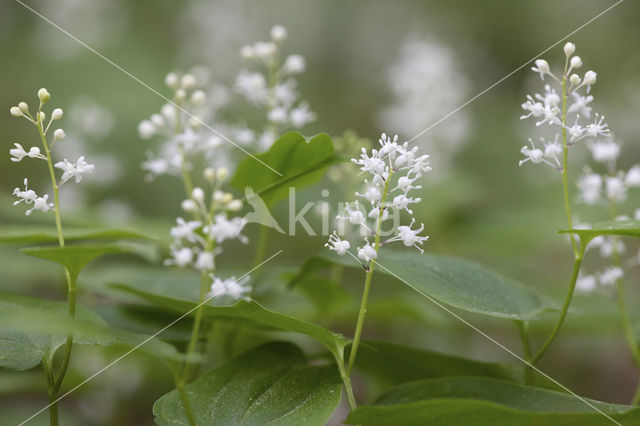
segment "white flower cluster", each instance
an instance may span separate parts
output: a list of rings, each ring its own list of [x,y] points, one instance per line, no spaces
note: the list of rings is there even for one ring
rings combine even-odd
[[[258,150],[266,150],[271,146],[281,131],[288,129],[298,129],[315,120],[316,116],[311,110],[307,102],[300,100],[300,95],[296,90],[297,82],[293,76],[303,73],[307,67],[303,56],[296,54],[289,55],[282,61],[280,60],[282,45],[288,34],[287,29],[277,24],[270,31],[271,41],[258,41],[252,45],[246,45],[241,48],[240,54],[243,59],[256,63],[262,67],[262,71],[241,70],[235,81],[235,91],[254,106],[265,109],[268,124],[261,134],[257,136],[250,129],[244,128],[236,130],[241,137],[235,136],[240,141],[247,144],[257,143]]]
[[[397,135],[392,138],[383,133],[379,139],[380,149],[372,149],[370,154],[364,147],[359,158],[351,159],[354,163],[360,166],[361,171],[370,174],[371,180],[365,179],[368,188],[362,193],[356,192],[356,196],[365,200],[369,207],[365,209],[359,201],[346,206],[345,211],[337,219],[360,227],[360,235],[364,237],[364,244],[357,248],[357,256],[366,263],[377,258],[380,245],[401,240],[405,246],[412,246],[423,252],[421,246],[429,237],[418,235],[424,230],[424,225],[413,228],[416,219],[412,218],[410,224],[396,227],[392,237],[379,244],[382,222],[391,218],[390,209],[395,208],[397,213],[403,210],[413,215],[410,205],[420,202],[421,198],[414,198],[409,195],[410,191],[421,188],[416,182],[426,172],[431,170],[428,155],[419,155],[417,146],[410,148],[408,142],[398,143]],[[341,238],[335,231],[325,246],[342,256],[351,248],[350,242]],[[368,238],[374,238],[374,243],[370,242]],[[368,223],[373,218],[373,224]]]
[[[47,135],[53,122],[59,120],[63,117],[63,110],[59,108],[54,108],[47,124],[46,119],[46,114],[41,108],[50,100],[51,96],[47,89],[43,88],[38,91],[39,104],[38,109],[33,116],[27,103],[23,101],[10,108],[10,114],[15,117],[23,117],[37,127],[46,156],[41,149],[35,146],[30,147],[27,152],[20,143],[14,143],[14,148],[9,150],[11,162],[21,162],[25,157],[42,160],[48,163],[51,169],[52,179],[54,178],[53,167],[61,169],[63,173],[59,182],[52,182],[55,195],[59,189],[71,176],[75,178],[76,183],[80,182],[85,175],[93,173],[95,166],[86,162],[84,156],[80,156],[75,163],[69,162],[65,157],[63,161],[52,164],[51,153],[55,144],[66,137],[64,130],[60,128],[54,130],[51,139],[47,142]],[[49,195],[38,196],[35,191],[28,188],[28,179],[24,178],[24,191],[19,188],[15,188],[13,194],[19,198],[13,205],[17,205],[23,202],[32,207],[24,213],[29,216],[34,210],[47,212],[56,208],[54,203],[49,202]]]
[[[388,70],[388,85],[392,99],[391,103],[379,113],[381,128],[395,128],[400,134],[417,135],[440,119],[446,112],[454,110],[468,98],[471,86],[468,76],[464,72],[456,53],[451,47],[432,39],[419,38],[414,35],[409,37],[399,49],[398,56],[392,63]],[[429,132],[429,138],[423,138],[420,143],[421,148],[425,149],[439,165],[436,176],[443,174],[467,140],[471,119],[464,109],[448,120],[446,125],[433,127]]]
[[[158,136],[165,140],[157,153],[147,152],[147,159],[141,166],[148,172],[147,179],[151,180],[157,176],[167,174],[179,176],[185,168],[191,171],[193,158],[202,155],[209,161],[214,155],[215,150],[222,142],[222,137],[212,133],[202,125],[205,120],[210,120],[215,113],[227,103],[227,95],[225,91],[217,87],[209,93],[202,89],[204,77],[196,78],[195,73],[186,73],[181,75],[175,72],[171,72],[165,78],[165,83],[173,92],[173,103],[166,103],[161,108],[160,113],[155,113],[151,117],[140,122],[138,126],[138,133],[143,140]]]
[[[628,191],[640,187],[640,164],[636,164],[626,171],[617,169],[617,159],[620,153],[620,147],[616,141],[612,138],[605,142],[597,142],[589,146],[594,162],[599,163],[605,166],[602,173],[594,172],[590,167],[586,166],[577,181],[577,187],[579,191],[578,199],[586,205],[605,205],[622,203],[627,200]]]
[[[558,128],[554,136],[549,139],[541,138],[542,146],[538,148],[532,139],[528,139],[531,145],[522,147],[521,151],[525,158],[520,161],[520,165],[529,162],[536,164],[544,163],[562,172],[563,166],[561,160],[564,148],[559,139],[562,132],[567,133],[567,148],[571,147],[574,143],[584,139],[593,140],[592,145],[603,142],[594,141],[599,137],[610,138],[611,136],[608,126],[604,121],[605,117],[595,113],[593,119],[591,105],[594,99],[590,92],[591,86],[595,84],[597,79],[597,73],[589,69],[582,77],[575,72],[583,66],[580,56],[574,56],[575,48],[574,43],[565,43],[564,50],[566,58],[563,74],[559,77],[552,72],[548,62],[543,59],[536,60],[532,70],[540,75],[541,80],[549,82],[544,86],[544,92],[526,96],[526,101],[521,105],[526,113],[520,119],[534,118],[538,127],[544,124]],[[561,89],[559,94],[556,88],[552,87],[552,82]],[[563,113],[563,105],[566,101],[567,107]],[[566,98],[563,103],[562,93],[566,94]]]
[[[174,265],[180,267],[191,267],[203,273],[209,274],[214,278],[210,293],[220,297],[227,295],[237,299],[250,290],[250,287],[244,287],[233,279],[222,281],[212,274],[216,267],[215,259],[222,251],[221,244],[226,241],[236,239],[246,244],[249,240],[241,233],[247,221],[240,217],[228,217],[229,213],[239,211],[242,207],[242,201],[234,198],[232,194],[219,189],[226,177],[228,172],[222,168],[215,171],[207,168],[204,173],[205,178],[213,187],[207,203],[205,190],[199,187],[194,188],[190,197],[182,202],[181,207],[187,213],[193,216],[196,220],[187,220],[177,217],[176,224],[170,231],[173,242],[170,247],[171,257],[165,261],[165,265]],[[221,288],[228,288],[222,292]]]

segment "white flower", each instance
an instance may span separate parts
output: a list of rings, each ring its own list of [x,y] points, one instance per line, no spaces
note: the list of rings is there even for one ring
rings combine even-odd
[[[557,133],[554,141],[548,141],[544,143],[545,146],[544,155],[546,158],[551,159],[555,161],[557,166],[561,169],[562,167],[559,157],[561,157],[563,153],[563,149],[562,145],[558,140],[558,135]]]
[[[521,120],[531,117],[531,116],[535,118],[541,117],[544,113],[544,106],[542,103],[535,101],[531,95],[527,95],[526,98],[527,98],[526,102],[521,105],[522,109],[529,111],[529,114],[520,117]]]
[[[269,121],[276,123],[285,123],[287,119],[287,109],[282,107],[277,107],[268,112],[267,117]]]
[[[335,251],[339,255],[344,255],[350,248],[350,242],[342,239],[336,234],[338,233],[334,231],[329,237],[328,243],[325,243],[325,247],[327,247],[331,250]]]
[[[586,72],[581,84],[577,87],[587,86],[587,93],[591,92],[590,91],[591,85],[595,84],[597,79],[597,73],[591,70]]]
[[[215,267],[215,254],[210,251],[202,251],[199,252],[196,260],[194,266],[197,270],[204,271],[212,271]]]
[[[365,192],[366,193],[362,194],[357,192],[356,193],[357,196],[362,197],[366,199],[371,203],[373,204],[381,200],[382,196],[380,189],[376,186],[369,186]]]
[[[72,177],[75,177],[75,182],[78,183],[82,180],[83,176],[87,174],[93,173],[95,166],[86,162],[84,156],[80,156],[75,164],[69,162],[66,158],[62,161],[55,164],[55,167],[63,170],[63,174],[61,177],[61,183],[65,182]]]
[[[603,272],[599,274],[599,280],[602,285],[609,286],[613,285],[620,279],[625,275],[622,269],[618,267],[609,267]]]
[[[22,146],[18,143],[14,143],[15,148],[9,150],[11,157],[12,155],[11,161],[15,162],[19,162],[26,156],[30,158],[37,158],[46,160],[46,157],[42,155],[40,149],[37,147],[31,147],[27,153]]]
[[[373,247],[367,240],[365,245],[357,248],[358,256],[358,257],[366,262],[369,262],[377,258],[377,253],[374,247]]]
[[[421,233],[424,229],[424,223],[419,228],[415,229],[411,229],[416,220],[413,217],[409,226],[399,226],[397,230],[397,235],[386,241],[388,242],[397,241],[402,241],[404,245],[408,247],[412,246],[418,249],[422,253],[425,251],[417,245],[423,245],[423,242],[428,240],[429,236],[421,236],[417,234]]]
[[[182,218],[177,218],[176,221],[177,225],[171,228],[170,233],[171,237],[177,242],[184,240],[193,243],[201,239],[195,231],[203,225],[200,221],[186,221]]]
[[[394,197],[392,204],[398,209],[401,210],[406,210],[410,215],[414,212],[407,207],[411,204],[418,203],[421,201],[421,198],[415,198],[407,197],[404,193]]]
[[[578,122],[580,117],[581,116],[577,115],[573,126],[569,127],[570,126],[565,125],[565,127],[570,137],[570,143],[573,143],[579,140],[584,136],[586,128],[582,127]]]
[[[532,139],[528,139],[532,147],[524,146],[521,148],[521,152],[526,158],[519,161],[519,167],[528,162],[535,164],[545,163],[557,169],[559,167],[559,163],[555,165],[544,158],[546,153],[540,149],[536,148]],[[549,143],[552,144],[549,150],[550,155],[554,153],[556,149],[553,142]]]
[[[304,73],[306,66],[305,59],[303,56],[296,54],[292,54],[287,57],[282,67],[282,71],[287,74],[295,74]]]
[[[570,63],[570,70],[575,69],[581,68],[583,64],[581,59],[579,56],[575,56],[571,58]]]
[[[539,59],[535,61],[535,66],[531,68],[533,71],[539,73],[541,80],[544,80],[544,76],[548,74],[551,74],[549,65],[547,61],[542,59]]]
[[[591,123],[586,126],[585,131],[587,136],[595,138],[597,135],[608,136],[609,135],[609,131],[607,123],[603,123],[605,116],[600,116],[597,112],[595,115],[595,119],[594,123]]]
[[[205,226],[203,230],[210,238],[218,243],[220,243],[228,239],[237,239],[246,244],[248,241],[247,237],[240,233],[246,224],[245,218],[235,217],[230,220],[227,218],[226,214],[219,214],[214,217],[214,222]]]
[[[42,88],[38,90],[38,96],[42,104],[46,102],[50,99],[51,95],[50,94],[47,90],[46,88]]]
[[[316,115],[310,110],[309,105],[305,102],[301,102],[297,107],[292,109],[290,112],[289,120],[294,127],[299,128],[303,127],[307,124],[316,120]]]
[[[19,188],[15,188],[13,192],[14,195],[21,198],[13,203],[13,205],[16,205],[22,202],[26,204],[32,204],[32,207],[25,212],[25,215],[30,215],[34,210],[38,210],[43,212],[47,212],[54,208],[54,204],[48,202],[48,194],[43,195],[45,196],[40,197],[32,190],[28,189],[28,180],[26,177],[24,180],[25,190],[21,191]]]
[[[603,183],[602,177],[598,174],[587,172],[578,179],[577,186],[580,191],[580,197],[581,201],[588,205],[592,205],[597,204],[600,200]]]
[[[347,220],[353,225],[361,225],[365,223],[364,214],[358,209],[357,203],[355,209],[348,206],[346,206],[345,211],[348,216],[337,216],[336,219],[341,220]]]
[[[64,139],[66,136],[66,135],[63,129],[56,129],[53,134],[53,140],[56,141]]]
[[[621,202],[627,199],[627,195],[626,188],[624,182],[622,178],[618,176],[614,176],[612,177],[606,177],[605,182],[606,192],[607,198],[616,202]]]
[[[592,275],[586,275],[584,276],[579,276],[576,282],[576,291],[583,293],[590,293],[596,290],[597,284],[597,280],[596,276]]]
[[[267,63],[273,60],[277,49],[276,45],[272,42],[256,42],[253,47],[254,53],[257,58],[262,60]]]
[[[629,169],[625,176],[625,185],[628,187],[640,187],[640,165],[635,165]]]
[[[187,247],[171,247],[170,249],[172,258],[164,260],[164,265],[175,265],[179,267],[186,267],[192,263],[194,254],[191,248]]]
[[[575,43],[567,42],[564,46],[563,48],[564,52],[567,57],[571,57],[571,54],[572,56],[576,49]]]
[[[393,190],[397,189],[401,190],[406,195],[408,191],[415,189],[420,189],[423,187],[420,185],[411,185],[418,179],[418,175],[411,179],[408,175],[406,176],[401,176],[398,180],[397,187]]]
[[[251,291],[251,287],[244,285],[248,280],[248,277],[238,282],[235,277],[231,277],[225,280],[223,280],[211,274],[213,281],[211,285],[210,291],[207,296],[210,298],[229,296],[236,300],[241,298]]]
[[[262,105],[266,103],[268,99],[267,83],[265,77],[261,74],[257,72],[241,71],[239,75],[236,77],[235,86],[236,91],[254,105]]]
[[[282,42],[287,37],[288,33],[286,29],[286,28],[281,25],[276,25],[272,27],[270,31],[270,35],[273,40],[277,42]]]
[[[591,114],[591,107],[587,106],[595,99],[592,95],[583,96],[576,92],[570,92],[573,100],[572,104],[568,107],[567,112],[570,114],[574,113],[578,113],[588,119],[590,118]]]
[[[592,155],[594,161],[600,163],[612,163],[616,161],[620,153],[620,146],[611,139],[607,140],[602,142],[598,141],[590,145],[589,149],[590,148]]]

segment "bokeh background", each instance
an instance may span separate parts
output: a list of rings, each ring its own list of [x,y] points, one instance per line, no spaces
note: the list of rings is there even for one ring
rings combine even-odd
[[[375,141],[382,130],[408,140],[614,3],[608,0],[472,1],[273,1],[45,0],[24,2],[158,91],[170,95],[163,83],[166,72],[202,66],[209,71],[213,83],[232,89],[235,76],[244,66],[238,52],[242,45],[267,38],[273,24],[283,24],[290,32],[284,51],[305,55],[308,70],[298,78],[299,89],[319,118],[303,130],[306,135],[325,132],[344,142],[346,130]],[[518,167],[521,146],[538,134],[532,123],[519,121],[524,94],[541,90],[538,76],[525,67],[415,141],[432,154],[434,172],[426,177],[417,214],[431,237],[425,249],[474,259],[559,298],[564,295],[572,260],[568,242],[555,233],[565,225],[559,176],[547,167]],[[53,95],[52,103],[65,109],[63,125],[69,138],[60,143],[61,155],[85,155],[98,167],[86,185],[63,189],[65,222],[77,225],[134,227],[166,240],[183,196],[180,182],[167,176],[148,183],[140,166],[154,142],[139,139],[136,125],[162,106],[160,98],[15,1],[0,2],[0,94],[0,138],[6,150],[16,141],[28,146],[36,144],[33,129],[7,113],[21,99],[35,105],[37,88],[46,87]],[[576,298],[575,308],[541,368],[580,394],[609,402],[627,402],[639,378],[622,335],[612,292],[604,291]],[[626,1],[571,37],[587,68],[598,72],[594,104],[624,144],[620,164],[624,170],[640,161],[638,118],[640,110],[640,3]],[[510,356],[400,284],[377,278],[366,335],[491,361],[514,361]],[[172,387],[170,378],[156,362],[139,355],[123,361],[61,404],[70,424],[152,424],[151,404]],[[20,254],[14,246],[0,250],[0,288],[50,298],[62,298],[58,269]],[[0,372],[0,419],[8,425],[45,404],[43,374],[36,370],[23,374]],[[13,208],[11,192],[28,175],[34,187],[46,185],[47,172],[28,163],[11,164],[8,154],[0,163],[0,220],[3,227],[36,222],[53,226],[53,216],[35,213],[26,220],[21,209]],[[345,281],[346,301],[329,324],[299,295],[262,297],[265,304],[318,322],[351,335],[362,278],[356,274]],[[91,266],[85,277],[81,303],[116,319],[112,296],[105,288],[109,267],[140,267],[117,258]],[[286,249],[278,266],[290,269],[321,249],[326,237],[299,234],[295,237],[272,236],[269,250]],[[323,182],[300,193],[301,202],[321,199],[321,190],[330,189],[329,203],[350,200],[359,180],[354,173],[331,169]],[[71,382],[107,364],[118,352],[93,348],[78,349]],[[519,344],[513,323],[461,314],[518,352]],[[628,303],[640,331],[638,311],[640,267],[627,271]],[[227,263],[241,270],[248,269],[253,248],[239,245],[224,255]],[[607,210],[573,203],[576,217],[583,221],[607,220]],[[571,182],[590,159],[585,148],[572,150]],[[555,318],[550,314],[532,328],[538,345]],[[638,194],[632,194],[621,212],[631,215],[640,206]],[[151,253],[146,266],[162,273],[162,253]],[[544,56],[553,65],[563,60],[561,44]],[[250,331],[229,350],[237,353],[252,344]],[[585,265],[593,272],[603,267],[596,253],[590,254]],[[233,110],[234,119],[253,112],[241,104]],[[337,149],[353,155],[353,146],[339,142]],[[628,242],[628,257],[638,253],[638,245]],[[278,217],[285,219],[285,203],[277,206]],[[40,415],[32,424],[47,423],[46,415]]]

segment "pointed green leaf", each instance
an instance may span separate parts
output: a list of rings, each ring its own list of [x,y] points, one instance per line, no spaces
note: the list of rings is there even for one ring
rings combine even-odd
[[[47,247],[26,248],[19,250],[26,254],[58,263],[67,268],[74,282],[84,266],[96,258],[108,254],[118,254],[130,252],[130,249],[120,246],[115,245],[95,246],[83,246]]]
[[[382,425],[403,425],[436,424],[445,426],[522,425],[543,425],[547,426],[572,425],[590,426],[613,424],[609,419],[579,398],[569,394],[486,378],[469,378],[463,377],[426,380],[406,384],[398,387],[381,396],[374,405],[357,407],[349,416],[346,421],[351,424]],[[590,404],[622,424],[637,424],[640,420],[640,408],[584,399]]]
[[[229,321],[261,329],[279,330],[300,333],[306,335],[316,340],[329,349],[336,360],[342,359],[344,347],[349,341],[342,336],[317,325],[266,309],[254,301],[242,300],[230,306],[219,306],[203,305],[204,316],[220,321]],[[119,289],[138,296],[156,305],[184,314],[194,309],[197,303],[176,297],[170,297],[124,284],[112,284],[113,288]]]
[[[298,132],[290,132],[279,138],[267,152],[255,155],[255,157],[248,156],[239,164],[231,182],[234,187],[241,191],[250,186],[263,200],[267,205],[271,206],[280,200],[288,197],[289,187],[302,187],[310,185],[320,180],[328,166],[345,160],[335,154],[333,144],[329,136],[325,134],[319,134],[308,140]],[[277,171],[281,176],[267,167],[262,162]]]
[[[559,231],[560,234],[571,233],[578,235],[585,246],[594,238],[601,235],[611,235],[626,236],[640,238],[640,220],[625,220],[621,221],[610,221],[595,223],[590,229],[572,229]]]
[[[324,425],[340,402],[341,382],[336,366],[309,366],[302,352],[293,344],[281,342],[272,342],[252,350],[217,368],[206,373],[186,387],[189,400],[197,425]],[[159,425],[189,425],[178,392],[174,390],[156,401],[153,411]]]
[[[11,225],[11,226],[0,226],[0,243],[7,244],[33,244],[58,243],[58,236],[55,229],[50,226],[41,226],[31,225],[25,226]],[[66,242],[82,241],[89,240],[111,241],[120,240],[150,240],[155,238],[143,234],[135,230],[119,229],[95,229],[69,228],[64,230],[64,237]]]
[[[377,262],[375,272],[395,277],[418,292],[452,307],[468,311],[496,317],[523,320],[536,319],[539,314],[547,310],[556,309],[557,305],[550,299],[517,281],[503,276],[476,263],[452,257],[425,253],[421,254],[414,250],[383,250]],[[362,269],[361,265],[349,256],[338,256],[331,253],[324,253],[320,256],[312,258],[305,263],[300,274],[293,280],[294,284],[306,274],[330,264],[339,264],[350,267]]]

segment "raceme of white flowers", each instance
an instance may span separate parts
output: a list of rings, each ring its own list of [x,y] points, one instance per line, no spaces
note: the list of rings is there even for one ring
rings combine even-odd
[[[235,91],[253,105],[265,110],[267,125],[259,135],[249,128],[240,128],[236,130],[242,137],[242,142],[255,145],[260,151],[267,150],[275,141],[277,136],[287,130],[294,129],[299,129],[316,120],[316,115],[311,111],[308,102],[300,100],[300,95],[297,91],[297,82],[294,76],[303,73],[306,68],[305,58],[298,54],[292,54],[281,60],[283,43],[289,34],[282,25],[276,25],[270,30],[270,41],[260,41],[253,44],[243,46],[240,51],[241,57],[257,66],[258,71],[241,70],[235,80]]]
[[[234,198],[232,194],[221,190],[222,185],[227,177],[228,171],[222,167],[216,171],[208,167],[203,173],[205,179],[209,185],[210,189],[207,193],[203,188],[195,187],[189,197],[181,203],[181,208],[195,219],[187,220],[179,217],[170,232],[173,241],[170,247],[171,258],[165,260],[165,265],[174,265],[180,267],[191,267],[212,278],[210,298],[229,296],[234,299],[239,299],[249,292],[251,288],[244,285],[246,280],[237,281],[233,278],[222,280],[213,274],[216,268],[216,257],[223,252],[221,244],[228,240],[238,240],[246,244],[249,240],[241,233],[247,221],[240,217],[229,217],[229,214],[242,209],[242,201]]]
[[[424,225],[416,226],[413,216],[409,225],[398,226],[391,237],[377,244],[380,238],[382,223],[391,218],[390,209],[395,208],[398,213],[403,210],[412,215],[411,205],[421,202],[421,199],[412,197],[410,191],[422,188],[415,182],[431,169],[428,155],[418,155],[418,147],[409,147],[409,142],[399,143],[397,135],[392,138],[383,133],[379,139],[380,147],[369,152],[363,147],[360,157],[352,159],[352,162],[360,166],[361,171],[370,175],[369,179],[365,179],[366,189],[363,193],[356,192],[356,196],[362,199],[347,205],[343,213],[336,218],[357,227],[363,240],[356,249],[358,258],[367,264],[377,258],[380,245],[400,241],[407,247],[415,247],[422,253],[422,245],[429,237],[420,235],[424,229]],[[335,230],[325,245],[339,255],[343,255],[350,251],[351,244],[348,240],[341,238]]]
[[[9,150],[11,162],[22,162],[25,158],[48,161],[51,176],[55,179],[54,167],[63,171],[59,181],[51,182],[54,186],[54,194],[69,179],[74,178],[76,183],[80,182],[84,176],[93,172],[95,168],[92,164],[87,163],[84,156],[80,156],[74,163],[65,158],[53,165],[51,158],[51,154],[55,144],[66,137],[64,130],[60,128],[50,131],[53,123],[63,118],[63,111],[60,107],[53,110],[48,121],[46,113],[42,109],[46,102],[50,100],[51,96],[47,89],[43,88],[38,91],[39,105],[37,110],[32,114],[28,104],[23,101],[10,108],[10,114],[15,117],[23,118],[35,125],[41,138],[42,148],[33,145],[27,150],[19,143],[13,143],[14,147]],[[23,203],[29,207],[24,214],[29,215],[34,211],[48,212],[56,208],[55,203],[50,202],[48,193],[40,196],[32,189],[29,189],[28,178],[24,178],[24,191],[19,187],[14,188],[13,194],[19,199],[12,204],[17,205]]]

